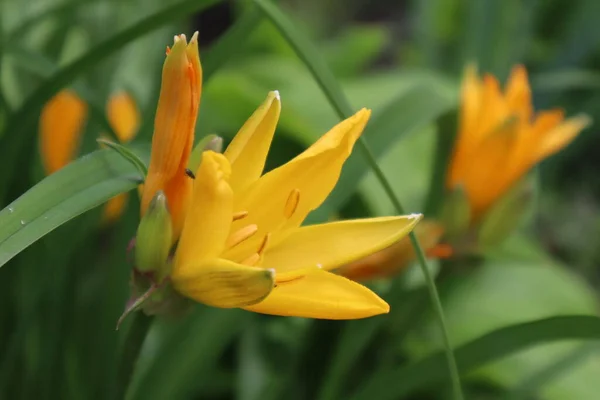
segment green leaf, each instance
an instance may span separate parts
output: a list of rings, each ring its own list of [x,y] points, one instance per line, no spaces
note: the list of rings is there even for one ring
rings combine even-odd
[[[57,227],[88,210],[100,205],[110,198],[135,187],[144,179],[132,164],[117,153],[110,150],[100,150],[83,157],[44,179],[0,212],[0,267],[28,246]]]
[[[452,276],[440,282],[440,290],[445,307],[450,335],[458,346],[456,352],[461,374],[472,373],[471,377],[493,382],[501,386],[510,387],[520,381],[523,377],[559,360],[572,350],[575,343],[559,343],[539,347],[511,355],[534,345],[568,339],[589,339],[600,330],[600,320],[595,317],[553,317],[567,315],[595,314],[597,301],[591,289],[575,275],[550,261],[536,260],[522,261],[509,260],[499,252],[484,264],[478,266],[469,273]],[[414,329],[402,345],[414,357],[422,359],[408,367],[396,368],[393,372],[375,372],[356,398],[361,399],[368,393],[374,398],[393,399],[425,387],[434,385],[446,379],[445,366],[441,357],[429,355],[441,347],[441,340],[437,331],[434,317],[430,312],[423,325]],[[414,376],[422,373],[421,367],[428,372],[414,381]],[[558,394],[546,399],[562,399]],[[562,390],[557,383],[552,390]],[[386,388],[385,394],[375,388]],[[598,372],[598,365],[592,368]]]
[[[563,316],[548,318],[514,325],[498,329],[459,347],[455,351],[457,361],[461,374],[465,374],[480,366],[502,358],[537,344],[554,342],[568,339],[591,340],[597,340],[600,336],[600,318],[593,316]],[[412,364],[386,371],[380,372],[360,389],[358,393],[351,397],[352,400],[365,400],[375,398],[379,400],[398,399],[426,386],[438,386],[445,381],[447,374],[443,353],[438,352]]]
[[[198,306],[193,314],[179,320],[159,320],[155,330],[151,334],[156,340],[152,346],[145,346],[142,350],[138,367],[126,398],[130,400],[139,399],[149,400],[171,398],[189,398],[195,389],[204,381],[209,380],[223,352],[231,341],[242,332],[251,313],[240,310],[228,310],[203,307]]]
[[[352,113],[352,109],[345,96],[339,84],[317,50],[305,35],[298,30],[291,22],[286,15],[282,13],[278,7],[264,0],[253,0],[256,5],[264,12],[277,27],[281,33],[296,52],[306,66],[308,68],[332,106],[336,111],[340,118],[349,117]]]
[[[116,152],[120,155],[126,160],[130,162],[137,170],[144,181],[148,173],[147,167],[140,157],[131,150],[125,146],[111,141],[103,138],[98,138],[97,142],[105,145]]]

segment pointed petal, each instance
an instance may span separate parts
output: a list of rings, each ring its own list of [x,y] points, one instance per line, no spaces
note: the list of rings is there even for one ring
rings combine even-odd
[[[224,154],[229,160],[232,166],[232,175],[230,183],[235,192],[240,192],[256,181],[262,174],[281,110],[281,104],[279,94],[276,90],[269,93],[267,98],[263,104],[257,109],[241,128],[227,148]]]
[[[412,230],[422,217],[421,213],[408,216],[386,217],[342,221],[302,227],[294,231],[279,244],[267,250],[265,254],[262,266],[266,268],[274,268],[279,272],[317,266],[325,270],[330,270],[374,253],[388,247],[398,241]]]
[[[362,132],[370,116],[370,110],[363,109],[352,117],[342,121],[304,152],[289,162],[263,176],[245,192],[235,198],[235,211],[248,211],[248,217],[233,223],[232,232],[250,223],[258,225],[259,231],[257,235],[231,250],[227,258],[236,259],[252,252],[266,234],[271,233],[271,244],[275,246],[292,229],[298,227],[309,213],[320,205],[327,197],[337,182],[344,162],[350,154],[354,144]]]
[[[318,269],[309,269],[301,278],[276,286],[266,299],[259,303],[245,308],[250,311],[266,314],[335,320],[356,319],[368,317],[389,312],[389,305],[374,293],[365,287],[346,278]]]
[[[180,273],[179,269],[186,265],[196,265],[203,264],[206,259],[216,259],[223,252],[231,223],[232,215],[233,193],[228,183],[228,179],[231,173],[229,163],[222,154],[206,151],[203,156],[201,164],[196,174],[192,202],[189,208],[178,246],[173,270],[173,274]]]
[[[120,142],[124,143],[128,142],[134,138],[138,131],[140,122],[140,116],[139,111],[133,98],[127,92],[120,92],[110,97],[107,106],[107,114],[108,120],[112,127]]]
[[[40,149],[44,168],[47,174],[50,174],[65,166],[75,157],[87,115],[87,106],[85,102],[77,96],[77,94],[69,90],[63,90],[54,96],[44,107],[40,116],[40,125],[39,129],[40,139]]]
[[[519,65],[514,67],[512,71],[506,87],[506,100],[511,113],[519,118],[523,121],[529,122],[531,118],[532,112],[531,92],[528,81],[527,71],[523,65]]]
[[[378,252],[345,265],[334,271],[338,274],[355,281],[365,281],[373,279],[389,277],[401,272],[405,268],[414,260],[416,256],[411,242],[408,237],[404,237],[390,246]],[[446,250],[446,254],[439,254],[443,256],[447,255],[449,250],[447,246],[442,246],[438,244],[444,232],[443,226],[435,222],[424,220],[416,226],[414,232],[418,239],[420,244],[424,251],[428,256],[438,256],[437,252],[441,250]]]
[[[190,264],[182,266],[171,275],[173,286],[179,293],[194,300],[214,307],[227,308],[243,307],[258,303],[268,296],[274,286],[274,271],[266,269],[241,265],[222,259],[211,259],[199,264]]]
[[[532,162],[534,164],[556,153],[566,146],[584,129],[591,124],[591,119],[583,114],[566,120],[557,126],[545,132],[536,132],[539,138],[539,141],[536,148]]]

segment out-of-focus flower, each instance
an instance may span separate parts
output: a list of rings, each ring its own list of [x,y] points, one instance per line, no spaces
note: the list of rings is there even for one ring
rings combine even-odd
[[[263,170],[280,112],[280,100],[278,92],[271,92],[266,100],[247,121],[223,154],[205,150],[195,177],[193,197],[177,248],[171,274],[172,286],[182,294],[199,302],[222,308],[240,307],[256,312],[278,315],[333,319],[355,319],[388,312],[389,306],[375,294],[361,285],[329,271],[390,246],[411,231],[422,216],[415,215],[352,220],[300,227],[305,217],[325,200],[338,180],[342,166],[370,117],[370,111],[364,109],[337,125],[301,154],[282,166],[263,175]]]
[[[48,175],[53,173],[71,162],[76,155],[79,145],[81,134],[87,118],[87,105],[77,94],[70,90],[62,90],[46,103],[41,112],[39,129],[40,139],[40,148],[43,166]]]
[[[466,69],[461,92],[461,104],[458,136],[448,175],[447,186],[450,190],[463,190],[469,205],[471,222],[480,221],[494,203],[519,181],[519,179],[537,163],[560,150],[571,142],[590,122],[586,116],[579,116],[565,120],[563,111],[558,109],[541,111],[534,115],[526,70],[523,66],[518,66],[513,69],[503,94],[496,78],[490,75],[479,78],[475,67],[471,66]]]
[[[54,96],[42,109],[39,128],[41,157],[43,166],[47,175],[51,174],[65,166],[76,157],[87,117],[88,105],[75,92],[65,89]],[[125,143],[133,139],[137,133],[140,121],[140,115],[134,100],[127,92],[117,92],[110,97],[107,104],[107,113],[108,121],[120,141]],[[108,223],[113,222],[120,217],[126,205],[128,197],[127,192],[114,197],[108,201],[104,208],[103,221]]]
[[[201,95],[202,77],[196,31],[188,45],[185,35],[175,36],[172,48],[167,48],[167,54],[163,67],[161,89],[155,119],[150,163],[141,198],[141,216],[145,214],[152,199],[158,191],[164,192],[171,217],[174,242],[178,237],[181,231],[192,193],[192,179],[185,174],[194,139],[194,133]]]
[[[413,247],[409,238],[405,237],[396,243],[378,252],[340,267],[335,272],[350,279],[357,281],[366,281],[374,279],[391,277],[401,272],[415,260],[416,256]],[[448,245],[439,243],[445,230],[439,223],[425,220],[415,227],[414,231],[423,249],[428,256],[438,258],[445,258],[451,255],[452,250]]]

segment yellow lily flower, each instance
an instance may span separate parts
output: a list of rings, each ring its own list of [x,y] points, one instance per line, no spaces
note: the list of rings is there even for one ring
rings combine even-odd
[[[65,89],[58,93],[43,107],[40,117],[39,133],[40,137],[40,149],[43,166],[47,175],[51,174],[65,166],[76,157],[87,117],[88,105],[75,92]],[[133,139],[139,130],[140,115],[134,100],[130,95],[124,92],[112,94],[107,103],[107,118],[112,128],[120,141],[125,143]],[[104,207],[103,222],[113,222],[120,217],[126,205],[128,197],[127,192],[111,198]]]
[[[462,186],[471,207],[472,218],[477,221],[500,196],[504,195],[518,180],[536,164],[569,144],[591,121],[585,116],[579,116],[565,120],[563,111],[558,109],[540,111],[535,116],[532,109],[531,94],[526,71],[523,66],[516,66],[512,71],[504,92],[502,93],[497,79],[489,74],[479,79],[475,66],[467,67],[461,90],[461,104],[458,136],[450,167],[447,186],[451,190]]]
[[[386,248],[380,251],[340,267],[335,272],[354,281],[366,281],[375,279],[391,277],[401,272],[407,267],[416,259],[416,255],[410,239],[406,237]],[[444,231],[443,227],[439,224],[435,222],[424,220],[415,228],[415,232],[420,244],[428,257],[439,258],[447,258],[452,254],[452,250],[448,244],[439,243]]]
[[[176,239],[181,231],[191,196],[192,181],[185,173],[194,140],[195,125],[200,101],[202,74],[199,57],[197,38],[199,33],[195,32],[188,45],[185,35],[175,36],[172,48],[167,48],[167,55],[163,66],[162,81],[155,120],[150,164],[142,192],[141,205],[141,215],[145,214],[152,199],[157,191],[163,191],[166,195],[173,228],[173,238]]]
[[[356,319],[389,312],[389,305],[364,286],[328,271],[389,246],[411,231],[422,216],[417,215],[351,220],[300,227],[306,216],[326,199],[338,180],[342,167],[370,117],[370,110],[364,109],[337,125],[305,151],[287,163],[263,175],[264,165],[280,113],[280,100],[278,92],[271,92],[266,100],[243,126],[223,154],[205,151],[195,177],[193,197],[175,255],[171,273],[172,286],[183,295],[208,305],[226,308],[239,307],[256,312],[276,315],[331,319]]]

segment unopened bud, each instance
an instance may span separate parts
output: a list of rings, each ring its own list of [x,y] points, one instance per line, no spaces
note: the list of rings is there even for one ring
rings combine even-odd
[[[478,230],[478,244],[481,248],[500,244],[504,240],[516,229],[531,206],[535,190],[535,186],[531,178],[525,178],[514,186],[509,192],[499,199],[495,203],[484,216]]]
[[[442,209],[441,217],[447,236],[450,238],[460,237],[465,234],[469,227],[471,220],[471,212],[469,202],[463,187],[461,186],[457,186],[450,191],[445,199]]]
[[[163,192],[159,191],[155,195],[150,204],[148,210],[142,219],[140,223],[137,231],[135,253],[136,269],[141,272],[156,272],[156,282],[159,282],[168,275],[168,258],[172,240],[172,228],[170,215],[167,206],[167,198]]]
[[[202,138],[195,147],[192,152],[189,159],[188,164],[188,169],[192,171],[192,172],[196,172],[201,163],[202,157],[203,152],[208,150],[216,152],[221,154],[223,147],[223,139],[217,135],[211,134]]]

